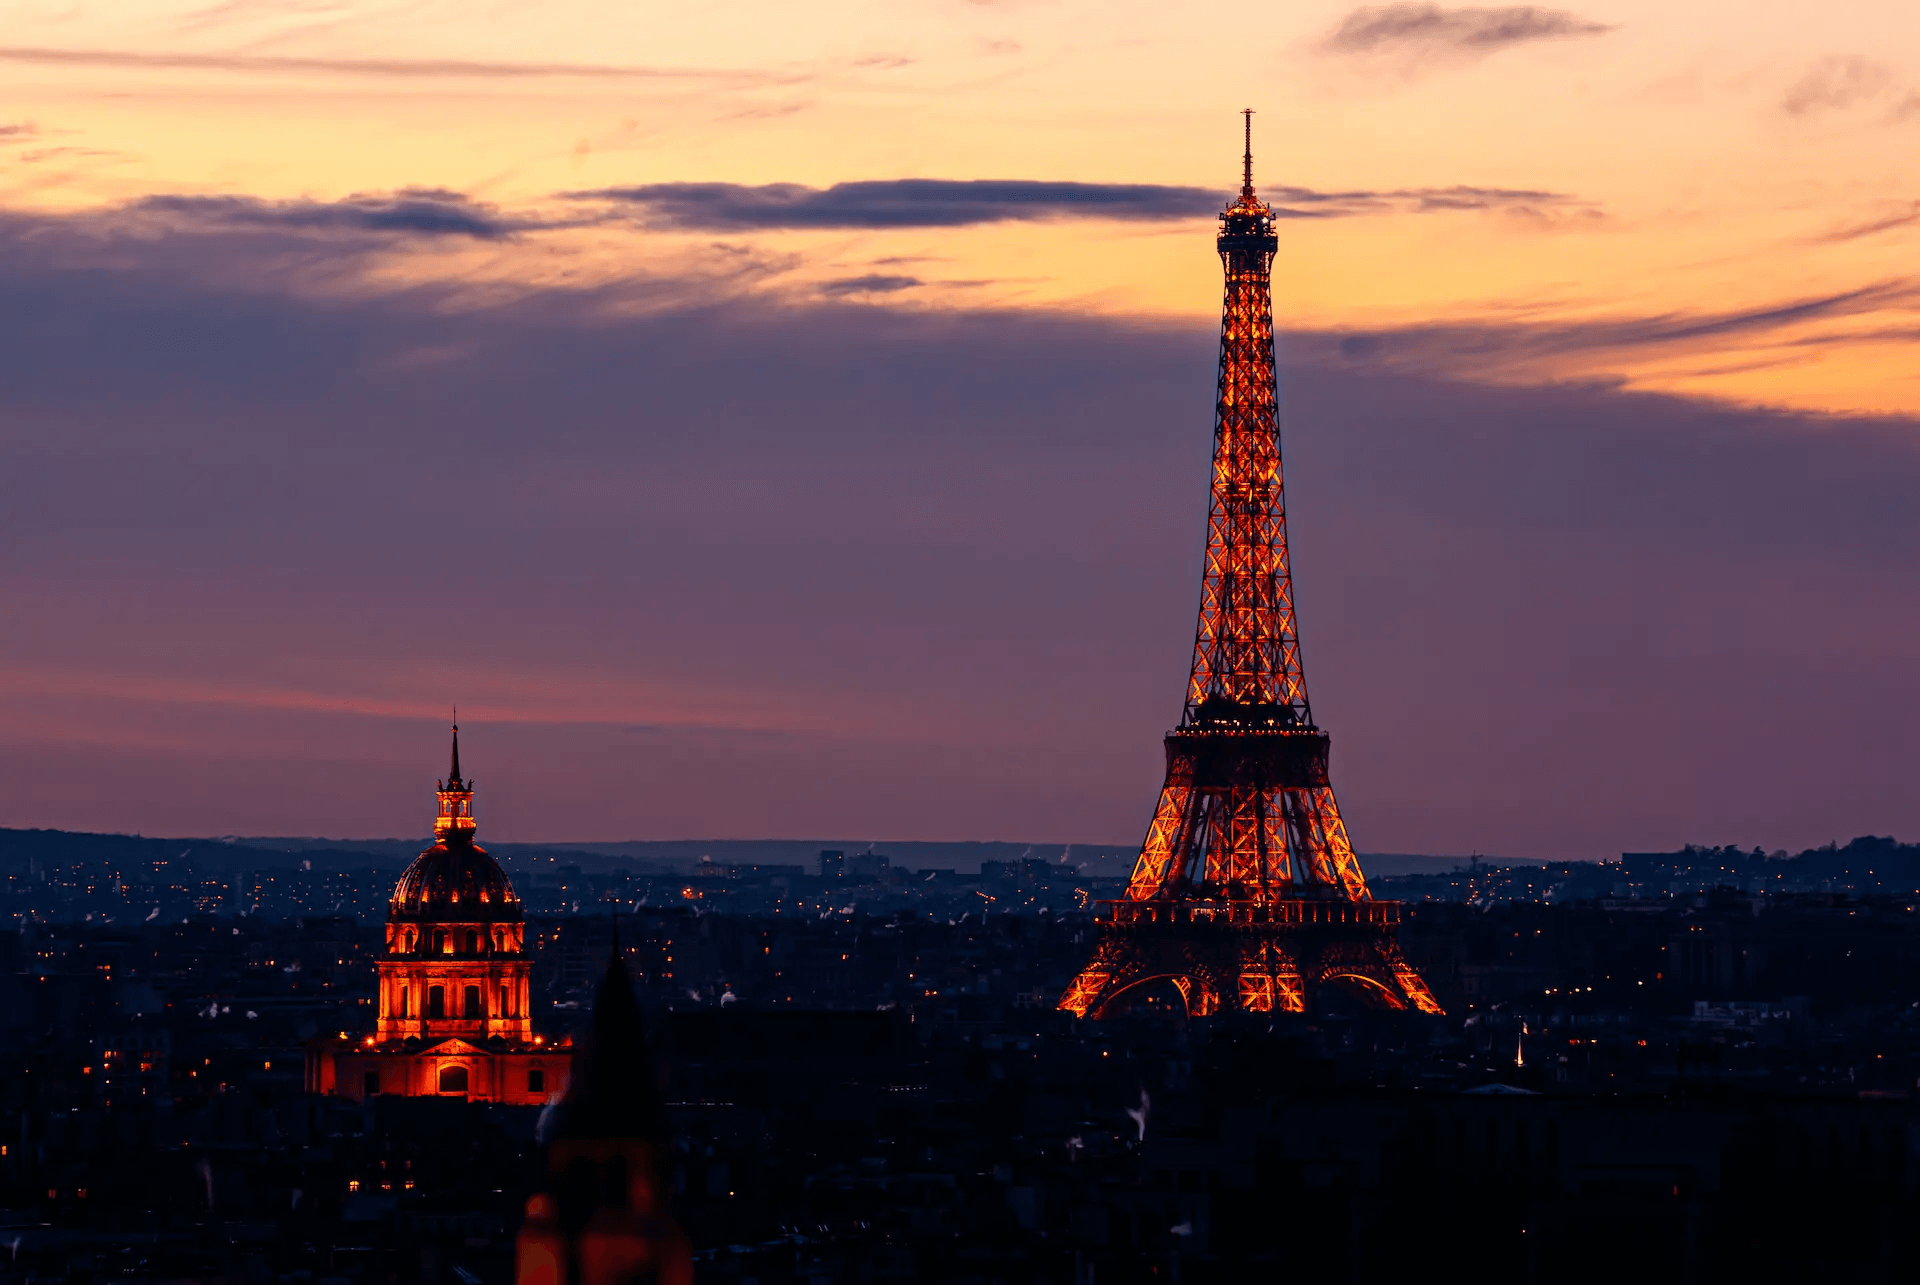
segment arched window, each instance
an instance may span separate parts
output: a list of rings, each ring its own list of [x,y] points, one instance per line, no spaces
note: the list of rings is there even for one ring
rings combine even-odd
[[[430,1018],[442,1018],[446,1017],[445,1008],[445,990],[443,986],[436,985],[429,988],[427,1011],[426,1016]]]
[[[409,1018],[409,986],[402,985],[399,989],[398,1004],[398,1016],[403,1019]]]
[[[463,1066],[449,1066],[442,1068],[439,1074],[439,1092],[446,1093],[466,1094],[469,1089],[468,1069]]]
[[[511,991],[509,987],[503,986],[498,989],[496,1012],[503,1017],[514,1017],[511,1001]]]
[[[434,934],[434,943],[433,948],[435,953],[452,953],[448,941],[448,934],[442,930],[436,930]]]
[[[463,1001],[463,1016],[467,1019],[477,1019],[484,1016],[481,999],[481,988],[476,985],[469,985],[464,988]]]

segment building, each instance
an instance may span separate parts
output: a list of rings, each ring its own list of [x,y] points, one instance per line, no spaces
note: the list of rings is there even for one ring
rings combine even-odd
[[[1441,1007],[1397,945],[1401,906],[1371,896],[1330,782],[1330,735],[1316,724],[1308,697],[1294,605],[1282,477],[1270,275],[1278,244],[1275,210],[1254,191],[1249,108],[1241,192],[1220,214],[1216,242],[1225,277],[1207,542],[1194,647],[1181,722],[1163,738],[1167,776],[1123,897],[1099,904],[1099,944],[1057,1005],[1078,1017],[1104,1017],[1134,1009],[1203,1017],[1224,1011],[1299,1012],[1351,1003],[1440,1015]]]
[[[645,1039],[639,1006],[616,938],[595,1001],[591,1034],[577,1054],[578,1072],[565,1098],[555,1107],[548,1139],[546,1189],[530,1196],[516,1249],[516,1285],[693,1285],[691,1248],[669,1210],[668,1151],[654,1090],[657,1079]]]
[[[566,1090],[569,1040],[551,1044],[533,1029],[530,1011],[530,969],[522,904],[500,866],[474,841],[473,784],[461,778],[456,725],[449,778],[438,784],[434,843],[403,872],[390,901],[383,953],[378,962],[377,1021],[372,1034],[318,1042],[308,1056],[308,1090],[360,1100],[377,1094],[458,1097],[491,1102],[541,1104]]]

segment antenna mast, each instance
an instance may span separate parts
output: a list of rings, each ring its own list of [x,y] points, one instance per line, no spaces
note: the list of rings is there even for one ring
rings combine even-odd
[[[1254,193],[1252,172],[1251,135],[1251,118],[1255,109],[1248,108],[1243,110],[1245,125],[1245,149],[1243,157],[1243,184],[1241,196],[1251,197]]]

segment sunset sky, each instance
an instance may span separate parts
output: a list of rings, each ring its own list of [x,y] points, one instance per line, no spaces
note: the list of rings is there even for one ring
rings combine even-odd
[[[1273,5],[1250,25],[1217,8],[1121,2],[727,4],[0,1],[0,825],[193,834],[410,835],[426,828],[449,706],[459,704],[485,841],[812,836],[1134,842],[1160,784],[1160,735],[1178,716],[1198,589],[1219,291],[1211,215],[1238,179],[1240,107],[1255,107],[1256,182],[1282,215],[1274,288],[1290,513],[1307,675],[1360,850],[1588,858],[1696,842],[1795,848],[1866,833],[1920,836],[1920,18],[1913,4]]]

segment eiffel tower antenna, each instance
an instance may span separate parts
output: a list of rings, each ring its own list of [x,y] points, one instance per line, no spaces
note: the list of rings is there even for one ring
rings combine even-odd
[[[1242,197],[1251,198],[1254,194],[1252,170],[1251,131],[1251,119],[1255,109],[1245,107],[1242,111],[1245,124],[1245,148],[1243,158],[1243,185],[1241,191]]]

